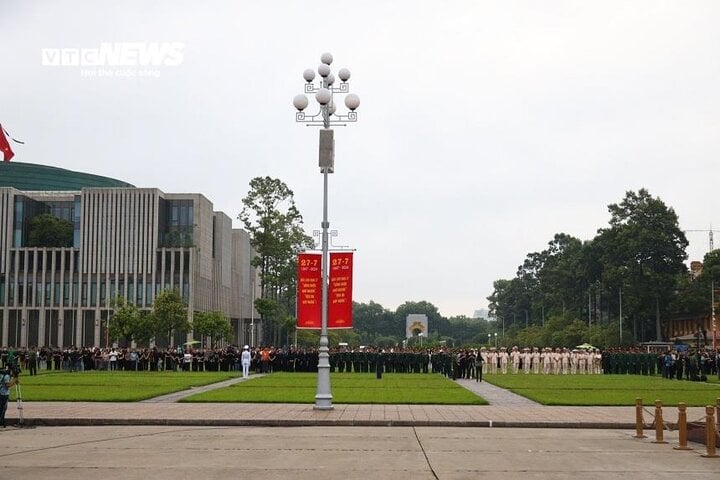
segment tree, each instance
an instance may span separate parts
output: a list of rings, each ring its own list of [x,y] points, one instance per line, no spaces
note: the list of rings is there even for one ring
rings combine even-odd
[[[139,314],[138,322],[134,330],[133,337],[136,343],[140,345],[148,345],[155,338],[157,330],[154,317],[150,311],[140,309]]]
[[[402,335],[404,332],[404,320],[399,323],[393,313],[379,304],[371,301],[368,304],[353,302],[353,324],[354,330],[360,334],[361,341],[366,344],[375,344],[376,337],[381,336],[387,336]]]
[[[684,262],[687,258],[686,249],[689,243],[679,226],[678,217],[673,209],[667,206],[658,198],[653,198],[647,190],[641,189],[636,193],[629,190],[621,203],[607,206],[611,215],[610,228],[600,230],[598,237],[602,245],[600,260],[605,266],[603,279],[606,283],[627,285],[623,291],[630,307],[628,313],[642,319],[655,317],[655,339],[662,340],[661,311],[666,310],[677,288],[678,275],[687,272]]]
[[[193,331],[195,335],[201,338],[208,337],[211,339],[211,347],[215,348],[217,342],[224,340],[231,341],[233,336],[232,327],[228,319],[222,311],[212,311],[210,312],[196,312],[193,319]]]
[[[156,297],[153,306],[152,314],[155,330],[155,338],[167,338],[171,346],[174,332],[186,333],[190,330],[191,326],[187,318],[187,313],[185,305],[177,290],[172,290],[168,289],[161,292]]]
[[[575,332],[563,334],[556,331],[555,338],[544,338],[550,346],[578,334],[579,324],[586,324],[594,336],[610,340],[616,337],[606,329],[612,321],[617,321],[615,328],[620,329],[620,294],[621,290],[623,318],[633,318],[639,340],[650,338],[662,339],[661,313],[688,312],[698,309],[699,288],[709,292],[709,287],[691,283],[687,277],[685,264],[687,241],[679,227],[677,215],[658,198],[652,197],[646,189],[636,192],[629,191],[621,202],[607,206],[611,217],[607,228],[600,229],[591,241],[583,242],[567,234],[556,234],[545,250],[528,254],[513,280],[499,279],[494,282],[492,295],[488,297],[491,316],[502,321],[507,329],[516,326],[522,328],[527,317],[529,324],[538,324],[537,318],[563,317],[564,322],[561,329]],[[675,301],[679,291],[688,295],[683,302]],[[580,322],[576,326],[566,321]],[[650,320],[655,317],[654,328]]]
[[[155,336],[156,328],[153,317],[147,311],[141,310],[135,305],[127,302],[124,297],[119,296],[111,302],[114,310],[113,314],[109,319],[109,336],[111,341],[117,341],[122,346],[127,346],[133,341],[142,345],[147,345]]]
[[[693,316],[701,316],[710,314],[712,310],[713,295],[712,291],[715,290],[714,301],[715,299],[717,310],[717,302],[720,301],[720,295],[716,294],[720,287],[720,248],[707,253],[704,257],[702,270],[697,279],[690,275],[681,275],[678,279],[678,295],[676,296],[672,305],[672,312],[684,317]]]
[[[109,336],[111,341],[117,341],[122,346],[128,346],[132,341],[140,322],[140,310],[133,304],[128,304],[124,297],[118,296],[113,302],[114,313],[109,319]]]
[[[50,214],[42,214],[31,218],[27,246],[32,247],[73,247],[73,224],[66,220],[58,218]]]
[[[258,308],[265,329],[270,322],[274,328],[274,343],[280,343],[282,320],[289,312],[294,312],[296,298],[296,256],[298,252],[315,247],[313,239],[305,234],[303,228],[302,217],[295,204],[292,190],[280,180],[269,177],[255,177],[250,182],[250,191],[242,201],[244,207],[238,217],[243,223],[250,236],[250,242],[257,254],[252,261],[252,265],[260,268],[261,298],[273,301]]]

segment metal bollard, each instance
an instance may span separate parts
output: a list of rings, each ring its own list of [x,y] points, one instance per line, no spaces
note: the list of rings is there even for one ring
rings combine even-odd
[[[654,422],[655,426],[656,438],[652,443],[660,444],[664,444],[668,443],[664,440],[664,426],[662,410],[662,402],[659,400],[655,400],[655,417]]]
[[[688,445],[687,419],[686,404],[682,402],[678,404],[678,419],[679,441],[679,445],[672,448],[676,450],[693,450]]]
[[[706,406],[706,453],[701,455],[704,457],[711,458],[717,458],[718,456],[716,452],[716,429],[715,422],[714,407],[710,406]]]
[[[633,438],[647,438],[643,432],[644,425],[643,414],[643,403],[641,398],[636,398],[636,434]]]

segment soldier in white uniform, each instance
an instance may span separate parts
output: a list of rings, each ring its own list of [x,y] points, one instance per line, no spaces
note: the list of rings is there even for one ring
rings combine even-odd
[[[561,368],[562,374],[569,374],[569,369],[570,353],[568,349],[564,348],[562,351],[561,356]]]
[[[560,374],[561,366],[561,353],[560,348],[556,348],[552,353],[553,367],[553,373],[557,375]]]
[[[508,369],[509,357],[508,352],[507,352],[505,347],[501,347],[500,353],[499,354],[500,366],[502,374],[507,374]]]
[[[594,364],[594,371],[593,373],[597,374],[601,374],[603,373],[602,368],[602,355],[599,349],[595,349],[593,356]]]
[[[510,354],[510,358],[512,363],[512,372],[513,374],[517,374],[519,370],[521,355],[521,354],[518,347],[517,346],[513,346]]]
[[[543,368],[543,374],[548,374],[552,373],[552,352],[550,348],[546,347],[543,352],[541,356],[542,356]]]
[[[245,345],[241,354],[241,363],[243,375],[243,378],[249,378],[249,369],[251,362],[251,354],[249,350],[249,346]]]
[[[570,357],[570,364],[571,374],[576,375],[578,370],[579,354],[578,350],[573,350]]]
[[[578,373],[581,374],[586,374],[587,358],[587,352],[585,351],[580,351],[578,354]]]
[[[521,357],[523,370],[525,374],[529,374],[530,372],[532,359],[532,355],[529,348],[524,348]]]
[[[540,353],[539,348],[535,347],[533,350],[531,357],[532,359],[532,367],[533,373],[538,374],[540,373],[541,358],[541,354]]]
[[[495,348],[491,348],[489,354],[488,353],[489,368],[488,370],[490,374],[496,374],[497,372],[498,360],[497,352]]]

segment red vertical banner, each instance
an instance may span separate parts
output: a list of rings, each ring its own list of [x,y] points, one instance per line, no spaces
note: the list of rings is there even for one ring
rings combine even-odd
[[[302,329],[321,329],[321,324],[322,292],[321,269],[321,262],[322,258],[320,254],[315,254],[299,253],[297,261],[298,267],[297,290],[297,328]]]
[[[329,289],[329,295],[328,327],[333,329],[352,328],[352,286],[353,254],[348,252],[330,254]]]

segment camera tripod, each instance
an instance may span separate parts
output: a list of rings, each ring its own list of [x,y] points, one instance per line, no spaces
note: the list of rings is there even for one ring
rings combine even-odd
[[[24,427],[24,416],[23,407],[22,392],[19,379],[19,374],[15,379],[16,398],[18,415],[18,420],[17,427]]]

